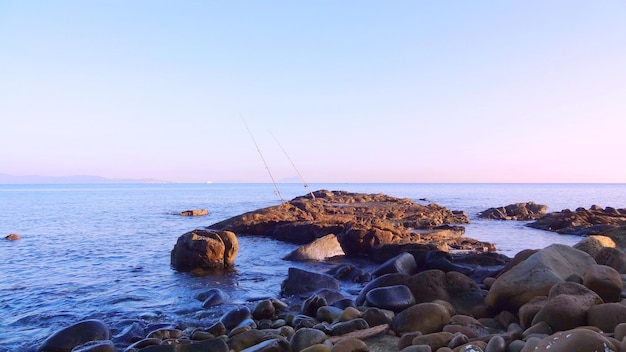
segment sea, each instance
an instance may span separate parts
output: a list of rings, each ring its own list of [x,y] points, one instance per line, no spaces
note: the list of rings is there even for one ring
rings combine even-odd
[[[125,322],[139,319],[151,323],[182,322],[192,324],[215,319],[234,306],[270,297],[280,297],[280,287],[290,266],[322,272],[336,266],[337,262],[291,262],[281,259],[298,246],[267,238],[239,236],[240,249],[233,268],[205,276],[175,272],[170,265],[170,253],[179,235],[249,211],[278,204],[315,190],[339,190],[364,193],[381,193],[413,200],[423,204],[433,202],[453,210],[464,210],[471,219],[464,236],[494,243],[500,253],[511,257],[525,248],[543,248],[554,243],[572,245],[579,241],[579,237],[560,235],[526,227],[527,222],[483,220],[477,218],[478,213],[489,208],[530,201],[547,205],[550,212],[595,205],[626,208],[626,184],[363,184],[347,183],[302,185],[297,183],[273,184],[212,183],[208,184],[92,184],[0,185],[0,351],[34,351],[43,340],[60,329],[85,319],[101,319],[116,333]],[[195,295],[217,287],[229,295],[229,303],[204,310]],[[176,214],[189,209],[208,209],[208,216],[184,217]],[[3,238],[10,233],[18,233],[22,238],[12,242]],[[358,287],[346,287],[347,294],[358,292]]]

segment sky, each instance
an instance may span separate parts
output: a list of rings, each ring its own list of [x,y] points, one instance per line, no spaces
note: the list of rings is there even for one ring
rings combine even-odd
[[[111,178],[151,178],[174,182],[244,182],[299,181],[298,172],[308,183],[345,182],[626,182],[626,19],[626,2],[619,0],[593,1],[416,1],[163,1],[159,0],[29,1],[0,0],[0,174],[49,176],[96,175]]]

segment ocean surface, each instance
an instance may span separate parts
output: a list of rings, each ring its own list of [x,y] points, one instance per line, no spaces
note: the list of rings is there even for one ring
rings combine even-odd
[[[211,288],[220,288],[231,296],[230,306],[268,297],[279,297],[281,284],[290,266],[322,271],[332,268],[334,263],[295,263],[282,260],[296,245],[255,237],[239,237],[240,248],[235,267],[227,272],[201,277],[173,271],[170,266],[170,252],[180,235],[196,228],[201,228],[238,214],[281,203],[272,184],[85,184],[81,185],[0,185],[0,351],[32,351],[49,335],[64,327],[85,319],[95,318],[103,320],[113,328],[126,319],[142,319],[153,322],[200,321],[219,317],[230,305],[205,310],[194,296]],[[346,190],[352,192],[383,193],[424,203],[423,198],[453,210],[463,210],[470,216],[471,224],[467,225],[465,236],[495,243],[500,253],[510,256],[525,248],[542,248],[553,243],[575,244],[580,238],[555,234],[529,228],[522,222],[479,220],[475,214],[488,208],[528,201],[549,205],[548,212],[596,205],[626,208],[626,184],[311,184],[308,189]],[[309,192],[300,184],[279,184],[280,193],[286,201]],[[208,209],[210,215],[201,217],[183,217],[174,214],[194,207]],[[3,240],[11,232],[23,237],[16,241]]]

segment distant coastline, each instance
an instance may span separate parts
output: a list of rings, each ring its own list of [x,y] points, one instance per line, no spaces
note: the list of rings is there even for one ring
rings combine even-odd
[[[0,184],[118,184],[127,183],[150,184],[161,184],[170,183],[172,182],[154,179],[110,178],[103,177],[99,176],[87,175],[57,176],[48,176],[32,175],[18,176],[0,173]]]

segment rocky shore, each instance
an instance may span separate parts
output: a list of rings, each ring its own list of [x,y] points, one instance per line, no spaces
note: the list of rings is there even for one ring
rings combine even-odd
[[[402,351],[406,352],[439,351],[525,352],[530,351],[626,351],[626,305],[623,280],[626,273],[626,258],[619,240],[603,236],[586,236],[574,247],[559,245],[522,251],[512,258],[497,254],[493,245],[464,238],[462,225],[470,220],[461,212],[454,212],[434,204],[424,205],[388,196],[319,191],[312,195],[229,219],[211,226],[212,231],[228,231],[238,235],[265,236],[307,245],[319,240],[324,244],[299,254],[294,260],[313,260],[337,255],[338,244],[346,260],[325,273],[313,272],[290,267],[277,296],[232,306],[217,317],[210,316],[193,326],[178,323],[150,324],[141,320],[125,321],[110,327],[98,320],[87,320],[58,331],[41,344],[39,351],[124,352],[184,351],[258,351],[287,352]],[[198,298],[205,308],[227,305],[228,296],[218,289],[210,289]],[[378,264],[372,271],[365,271],[350,260],[365,257]],[[358,292],[347,292],[342,288],[349,283],[362,283]]]

